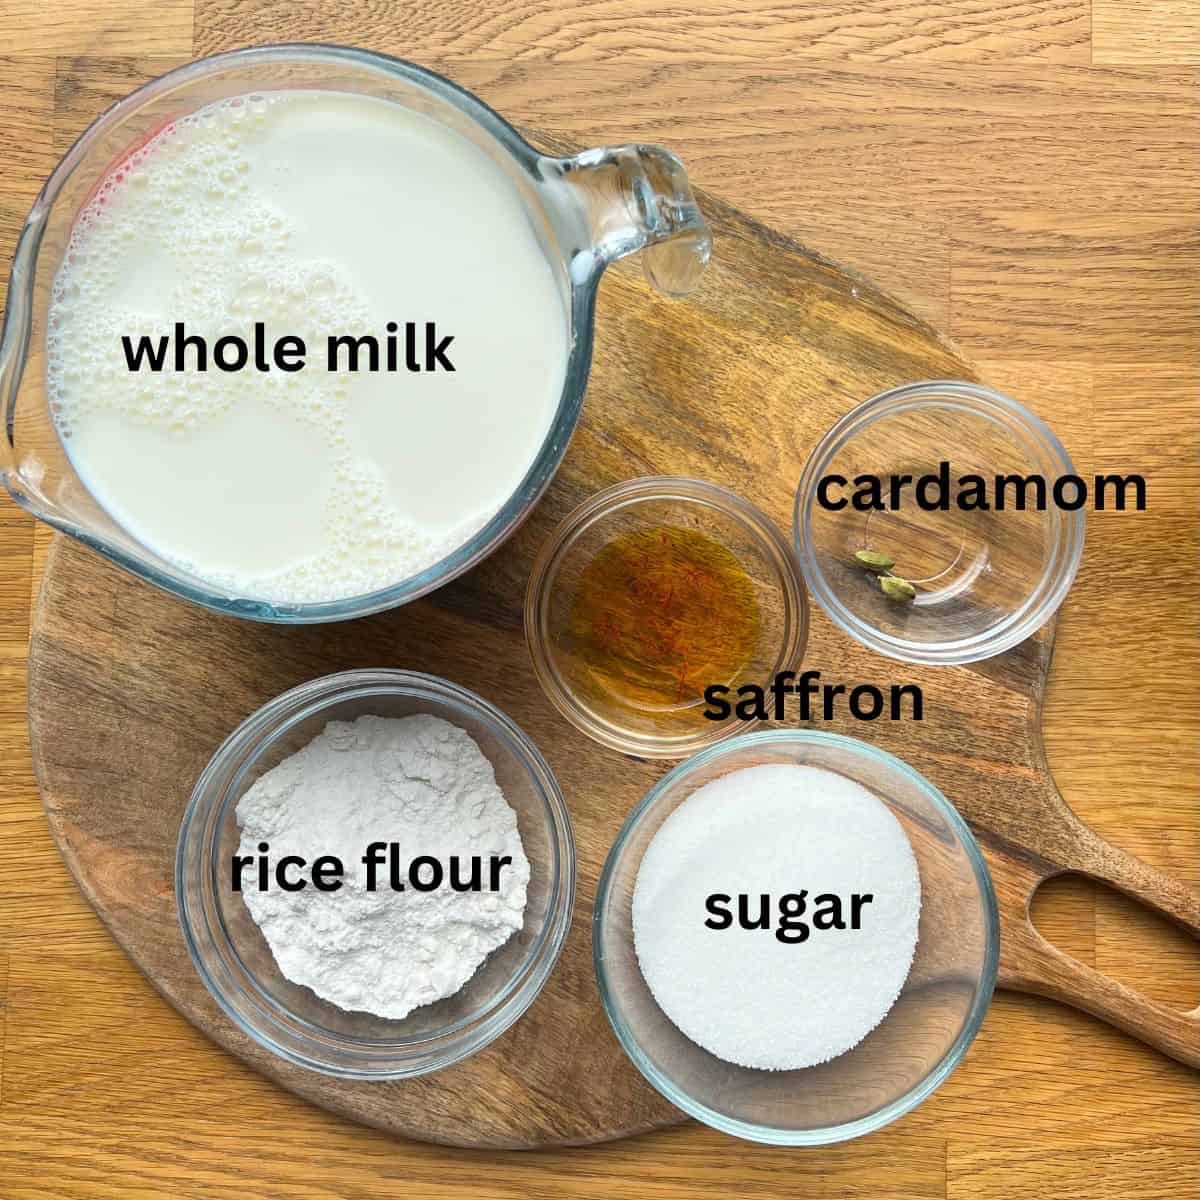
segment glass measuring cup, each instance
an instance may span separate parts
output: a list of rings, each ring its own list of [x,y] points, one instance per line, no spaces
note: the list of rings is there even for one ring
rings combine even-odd
[[[0,480],[16,501],[38,518],[85,543],[125,569],[182,598],[234,615],[276,622],[320,622],[366,615],[416,599],[465,571],[495,549],[523,521],[549,483],[565,452],[580,413],[590,365],[596,290],[605,267],[618,258],[642,249],[649,282],[665,293],[681,296],[693,288],[710,256],[710,235],[679,160],[661,147],[633,145],[594,149],[568,158],[542,154],[475,96],[433,73],[395,58],[354,48],[322,45],[277,45],[240,50],[191,63],[145,85],[101,115],[64,156],[33,205],[15,251],[0,347],[0,405],[4,418],[0,454]],[[379,590],[335,601],[289,605],[229,593],[179,567],[136,540],[107,513],[75,471],[57,430],[47,391],[45,338],[53,282],[81,208],[118,162],[172,121],[229,96],[309,87],[361,94],[405,105],[471,141],[506,172],[522,200],[526,214],[561,288],[571,348],[556,414],[534,460],[505,505],[467,541],[427,570]]]

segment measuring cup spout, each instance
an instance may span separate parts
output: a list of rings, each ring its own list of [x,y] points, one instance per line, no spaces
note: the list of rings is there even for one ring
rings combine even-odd
[[[21,502],[25,502],[16,478],[19,458],[16,445],[16,427],[18,394],[28,349],[31,317],[33,244],[40,232],[40,216],[35,208],[23,229],[14,254],[0,336],[0,477],[8,491]]]
[[[634,144],[588,150],[570,159],[560,160],[563,182],[571,188],[584,209],[593,241],[596,264],[601,268],[618,258],[643,249],[645,274],[655,288],[669,295],[682,296],[694,290],[711,255],[711,232],[693,194],[683,164],[675,155],[660,146]]]
[[[51,208],[44,188],[23,226],[13,257],[0,336],[0,483],[11,498],[34,516],[103,550],[107,544],[103,516],[72,468],[53,420],[52,404],[46,388],[45,304],[50,291],[48,273],[38,263],[44,253]]]

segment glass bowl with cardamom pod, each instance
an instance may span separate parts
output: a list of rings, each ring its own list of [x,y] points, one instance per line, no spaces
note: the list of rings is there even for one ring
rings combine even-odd
[[[1089,483],[1077,475],[1065,448],[1047,424],[1018,402],[979,384],[957,381],[930,381],[896,387],[860,404],[827,432],[808,459],[797,489],[794,518],[795,554],[813,597],[840,628],[874,650],[908,662],[954,664],[988,659],[1021,643],[1052,618],[1072,585],[1082,556]]]

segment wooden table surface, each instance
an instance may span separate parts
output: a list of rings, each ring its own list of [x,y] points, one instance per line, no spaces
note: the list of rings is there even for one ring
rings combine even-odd
[[[1030,404],[1056,427],[1081,470],[1141,471],[1149,479],[1147,512],[1092,516],[1081,577],[1064,607],[1045,723],[1050,761],[1066,799],[1107,838],[1199,885],[1200,551],[1200,145],[1200,5],[1194,0],[834,0],[696,0],[684,6],[612,0],[566,5],[524,0],[0,0],[0,254],[6,262],[31,199],[58,157],[100,106],[105,77],[149,77],[197,55],[273,39],[345,41],[406,56],[453,76],[514,120],[596,144],[661,140],[683,155],[696,182],[831,256],[868,273],[954,337],[994,384]],[[585,1150],[493,1156],[400,1142],[345,1123],[281,1092],[211,1045],[162,1002],[111,941],[63,868],[46,830],[29,761],[25,716],[25,642],[47,535],[8,500],[0,501],[0,1197],[636,1197],[1107,1198],[1193,1198],[1200,1186],[1200,1077],[1095,1021],[1044,1001],[1000,993],[967,1061],[935,1097],[887,1130],[839,1148],[783,1151],[741,1144],[696,1126]],[[1034,913],[1046,935],[1079,958],[1183,1008],[1197,1003],[1200,966],[1196,945],[1119,896],[1068,879],[1042,889]]]

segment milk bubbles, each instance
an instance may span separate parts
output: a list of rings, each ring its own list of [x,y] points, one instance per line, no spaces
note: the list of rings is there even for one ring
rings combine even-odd
[[[230,594],[295,604],[340,599],[395,584],[429,567],[471,537],[506,501],[537,454],[558,405],[569,348],[561,289],[514,188],[497,164],[465,139],[396,104],[340,92],[296,91],[234,97],[177,120],[127,155],[105,179],[79,217],[53,285],[46,346],[51,410],[76,471],[108,512],[144,545]],[[223,335],[252,341],[256,321],[270,337],[299,336],[308,352],[299,371],[130,370],[120,340],[168,335],[178,322],[212,346]],[[453,377],[330,372],[323,353],[328,336],[382,334],[387,321],[436,319],[463,350]],[[490,264],[465,278],[467,264]]]

